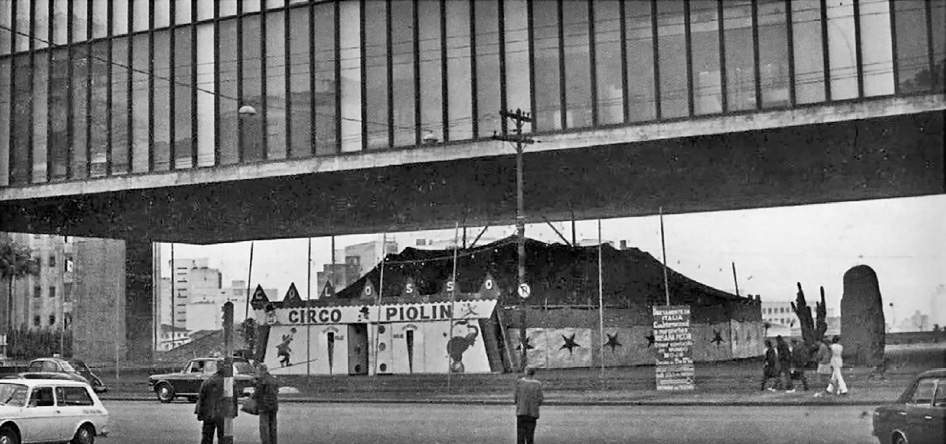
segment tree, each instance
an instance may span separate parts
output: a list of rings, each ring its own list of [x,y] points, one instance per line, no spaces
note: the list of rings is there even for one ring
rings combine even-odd
[[[27,276],[33,275],[37,275],[39,271],[39,264],[37,260],[32,257],[32,251],[27,247],[21,246],[12,241],[9,237],[5,236],[0,239],[0,279],[7,281],[8,289],[6,331],[9,332],[13,330],[13,316],[15,284],[17,279]]]
[[[807,346],[812,347],[822,340],[827,329],[826,316],[826,310],[824,288],[820,287],[821,299],[820,303],[816,303],[816,320],[812,318],[811,308],[807,303],[800,281],[797,285],[798,290],[796,301],[791,304],[792,310],[799,319],[803,340]]]

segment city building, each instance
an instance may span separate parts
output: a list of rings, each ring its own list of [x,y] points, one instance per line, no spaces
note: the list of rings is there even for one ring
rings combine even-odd
[[[5,284],[0,291],[4,303],[0,309],[2,316],[2,329],[22,329],[56,331],[70,328],[73,317],[73,302],[76,278],[75,269],[75,258],[76,238],[57,236],[16,233],[0,234],[16,245],[29,248],[37,265],[37,273],[16,279],[14,286],[14,296],[10,299],[9,290]]]
[[[792,301],[771,301],[763,300],[761,308],[763,322],[767,322],[773,324],[790,327],[798,327],[800,324],[798,319],[791,307]],[[831,318],[835,317],[834,308],[826,307],[826,318]],[[810,305],[813,319],[816,319],[817,315],[814,305]]]
[[[160,351],[167,351],[188,343],[191,342],[190,332],[188,330],[166,324],[161,324],[159,330],[159,340],[155,350]]]
[[[350,245],[335,251],[335,258],[343,258],[343,263],[323,264],[323,271],[316,272],[316,281],[319,294],[312,294],[313,299],[320,297],[330,279],[336,292],[346,287],[359,278],[366,272],[380,262],[382,254],[382,246],[379,240]],[[398,254],[398,243],[393,240],[387,240],[385,244],[385,254]],[[276,300],[271,293],[267,292],[271,299]]]

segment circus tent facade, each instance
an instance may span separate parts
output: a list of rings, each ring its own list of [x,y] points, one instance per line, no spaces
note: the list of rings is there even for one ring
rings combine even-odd
[[[383,261],[361,279],[335,294],[329,288],[318,300],[302,301],[292,287],[283,301],[271,301],[264,295],[255,295],[252,304],[263,326],[260,344],[266,344],[261,357],[276,374],[332,374],[481,373],[514,370],[521,348],[525,345],[530,366],[553,368],[644,365],[654,363],[654,348],[652,306],[665,304],[662,263],[638,249],[617,250],[606,244],[601,250],[602,307],[598,305],[598,247],[578,247],[527,240],[526,270],[533,294],[526,300],[516,295],[517,257],[515,238],[507,238],[484,246],[454,250],[424,250],[409,248]],[[668,287],[673,305],[690,305],[694,361],[725,361],[762,355],[765,332],[761,316],[761,302],[756,298],[743,298],[709,287],[668,269]],[[525,344],[519,341],[523,318],[527,332]],[[603,336],[598,312],[603,316]]]

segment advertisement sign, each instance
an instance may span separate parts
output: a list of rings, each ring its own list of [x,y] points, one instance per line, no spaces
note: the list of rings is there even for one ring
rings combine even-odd
[[[692,354],[693,344],[692,335],[690,329],[690,307],[686,305],[679,306],[653,306],[653,312],[654,320],[653,324],[654,346],[656,350],[656,387],[658,391],[693,390],[695,373]]]

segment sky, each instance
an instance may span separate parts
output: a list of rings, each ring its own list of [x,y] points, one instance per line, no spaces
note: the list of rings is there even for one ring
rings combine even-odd
[[[721,290],[736,292],[731,264],[735,264],[740,295],[759,294],[764,301],[787,301],[795,299],[797,281],[801,283],[810,304],[817,300],[821,285],[825,288],[827,306],[839,316],[844,273],[854,265],[867,264],[877,273],[887,321],[898,324],[918,310],[931,316],[931,323],[946,324],[946,289],[936,287],[946,286],[946,195],[931,196],[664,216],[667,266],[691,278]],[[308,241],[303,239],[255,241],[251,285],[278,289],[280,299],[293,281],[302,297],[306,298]],[[251,241],[204,246],[175,244],[175,258],[209,258],[209,267],[221,269],[226,286],[231,280],[247,280]],[[659,216],[601,220],[602,239],[619,245],[620,240],[662,259]],[[398,242],[399,249],[414,245],[418,237],[447,241],[454,239],[454,229],[437,231],[387,234]],[[312,238],[312,283],[324,263],[331,263],[331,239]],[[525,236],[547,242],[561,242],[558,236],[547,224],[527,224]],[[578,240],[598,239],[598,221],[577,221],[576,231]],[[380,234],[336,237],[336,250],[352,244],[383,239]],[[514,227],[489,227],[483,238],[497,239],[514,234]],[[164,277],[169,275],[170,245],[163,244]],[[552,224],[570,240],[571,222]],[[467,234],[470,243],[483,227],[468,227]],[[941,298],[937,306],[933,306],[933,297]],[[316,297],[318,289],[312,288],[312,298]]]

